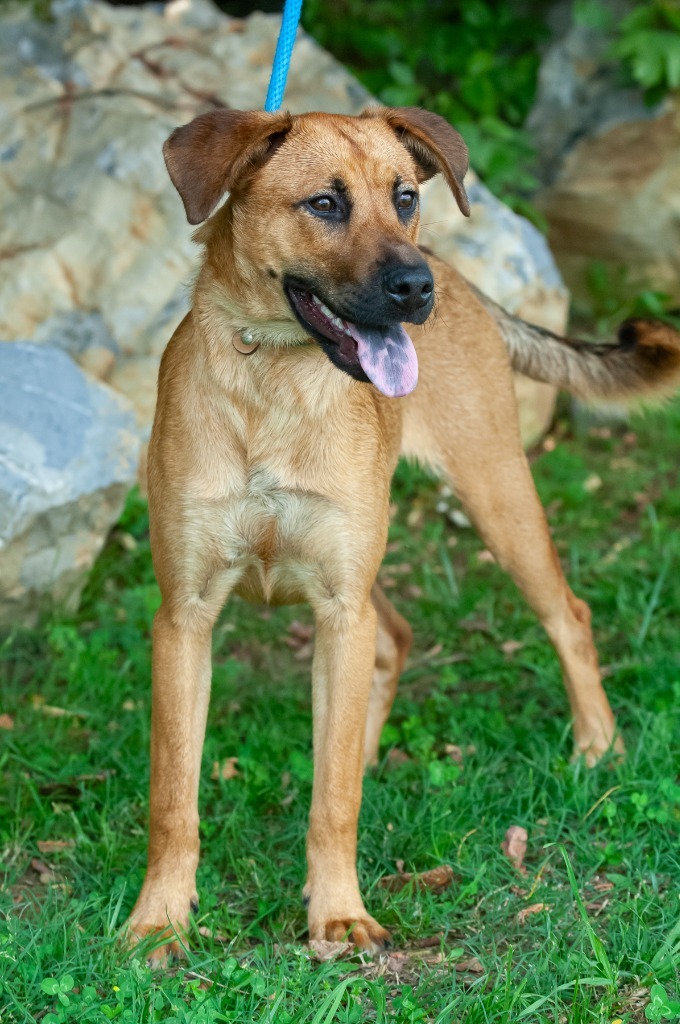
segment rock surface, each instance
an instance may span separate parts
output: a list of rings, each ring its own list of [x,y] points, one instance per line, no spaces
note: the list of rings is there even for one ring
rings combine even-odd
[[[0,346],[0,625],[19,622],[30,623],[35,617],[44,594],[70,608],[76,605],[89,571],[111,527],[120,514],[128,490],[135,481],[140,445],[130,404],[107,387],[90,380],[64,352],[42,345],[19,343]]]
[[[569,285],[577,295],[587,296],[587,271],[593,259],[610,267],[612,284],[625,300],[633,291],[648,287],[667,292],[675,302],[680,301],[680,102],[672,96],[656,107],[648,107],[640,90],[621,84],[621,68],[610,55],[611,35],[564,19],[571,5],[561,5],[556,12],[562,19],[562,36],[546,51],[541,68],[537,101],[527,123],[542,156],[539,171],[545,184],[534,201],[548,219],[550,246]],[[604,0],[614,22],[631,6],[623,0]],[[620,280],[619,269],[628,267],[626,279]]]
[[[167,5],[131,8],[58,0],[55,24],[35,22],[24,7],[2,13],[0,28],[0,339],[26,338],[65,349],[95,376],[106,379],[133,397],[142,434],[149,432],[160,353],[188,306],[187,295],[198,257],[180,202],[166,174],[160,147],[172,128],[205,110],[225,105],[255,109],[263,104],[279,23],[277,17],[255,14],[245,20],[229,19],[205,0],[175,0]],[[473,219],[465,223],[436,183],[424,201],[425,235],[432,247],[452,261],[493,298],[547,326],[562,328],[568,298],[539,234],[475,183]],[[325,51],[300,32],[293,55],[285,104],[295,113],[312,109],[356,114],[371,99],[361,85]],[[553,408],[549,389],[525,382],[522,411],[528,441],[544,430]]]

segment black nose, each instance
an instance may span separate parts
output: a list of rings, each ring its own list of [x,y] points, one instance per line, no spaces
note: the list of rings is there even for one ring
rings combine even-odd
[[[431,301],[434,288],[433,278],[428,265],[424,264],[413,266],[402,266],[386,270],[383,276],[383,287],[386,294],[399,309],[407,313],[413,313],[427,305]]]

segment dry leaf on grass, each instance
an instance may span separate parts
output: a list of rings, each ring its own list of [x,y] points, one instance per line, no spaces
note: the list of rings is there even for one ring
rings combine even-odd
[[[481,962],[475,957],[462,960],[455,961],[455,970],[460,973],[464,972],[468,972],[476,974],[480,974],[484,973],[484,968]]]
[[[58,793],[60,795],[77,797],[81,796],[81,785],[105,782],[110,777],[117,773],[114,768],[95,773],[87,773],[73,776],[63,780],[45,781],[39,783],[37,787],[38,791],[41,795],[46,795]]]
[[[313,655],[314,647],[313,639],[314,635],[314,626],[302,623],[295,619],[290,625],[288,630],[288,634],[285,638],[285,642],[293,651],[295,660],[301,661],[310,659]]]
[[[528,917],[546,910],[550,909],[548,905],[544,903],[536,903],[520,910],[517,915],[517,920],[520,925],[524,925]]]
[[[605,878],[600,878],[592,884],[592,888],[597,892],[604,892],[609,891],[615,888],[614,883],[609,880]]]
[[[426,652],[418,662],[426,662],[433,659],[438,657],[442,653],[443,649],[443,645],[440,643],[436,644]]]
[[[388,752],[387,760],[390,765],[396,765],[408,763],[412,761],[412,758],[405,752],[399,748],[393,748]]]
[[[14,721],[12,717],[8,714],[2,714],[0,717],[0,729],[5,730],[12,730],[14,727]]]
[[[485,549],[477,553],[477,562],[484,564],[490,564],[495,563],[496,559],[492,552],[487,549]]]
[[[138,543],[135,537],[131,534],[127,532],[118,530],[114,530],[111,535],[110,539],[115,541],[125,550],[129,552],[135,551],[138,547]]]
[[[603,481],[597,474],[594,473],[589,475],[583,483],[583,489],[589,493],[593,493],[601,488]]]
[[[465,631],[470,633],[479,632],[488,634],[493,632],[492,628],[488,621],[480,616],[473,616],[458,621],[459,627]]]
[[[38,858],[32,858],[31,863],[32,869],[37,872],[40,882],[44,884],[49,884],[55,881],[57,876],[48,864]]]
[[[214,761],[212,766],[211,775],[211,779],[216,780],[220,778],[227,780],[238,777],[240,774],[238,767],[238,757],[230,757],[222,761]]]
[[[528,833],[524,827],[513,825],[508,828],[506,832],[505,837],[501,845],[501,849],[504,854],[511,862],[515,868],[523,874],[527,873],[523,866],[523,862],[527,849]]]
[[[424,949],[435,948],[441,945],[444,936],[442,931],[436,934],[429,936],[425,936],[416,940],[413,944],[416,949]]]
[[[41,854],[49,854],[71,848],[75,846],[75,840],[38,840],[36,845]]]
[[[410,575],[413,570],[411,563],[403,562],[402,563],[392,564],[388,567],[389,571],[397,575]]]
[[[70,716],[76,718],[84,718],[88,717],[88,712],[81,710],[75,710],[65,709],[61,707],[46,704],[43,696],[38,694],[30,696],[30,702],[32,707],[48,717],[59,717]]]
[[[445,748],[445,752],[450,759],[457,764],[462,765],[463,761],[463,752],[459,745],[451,744],[446,744]]]
[[[469,519],[461,509],[453,509],[448,513],[448,517],[455,526],[461,529],[469,529],[472,525]]]
[[[285,638],[285,642],[292,650],[297,650],[307,645],[314,636],[314,626],[310,624],[304,624],[295,619],[288,628],[288,634]]]
[[[500,646],[500,650],[507,656],[511,656],[525,646],[523,642],[512,640],[504,641]]]
[[[406,872],[395,875],[383,876],[379,881],[379,885],[391,892],[400,892],[408,883],[413,883],[415,889],[422,890],[427,890],[437,893],[444,891],[454,880],[454,871],[449,865],[442,865],[425,872],[414,874]]]
[[[585,903],[586,910],[592,915],[597,915],[603,911],[610,903],[610,899],[608,897],[604,897],[598,900],[590,901]]]
[[[212,939],[214,941],[221,943],[228,944],[231,940],[225,935],[218,932],[214,932],[206,926],[199,926],[198,931],[201,936]]]

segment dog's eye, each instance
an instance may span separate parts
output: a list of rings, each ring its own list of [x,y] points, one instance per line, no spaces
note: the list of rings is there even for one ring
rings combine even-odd
[[[322,214],[330,214],[336,212],[338,209],[338,205],[334,198],[324,195],[312,198],[307,201],[309,206],[314,212]]]
[[[401,212],[409,212],[413,210],[416,204],[417,199],[416,192],[408,190],[399,193],[396,198],[396,203],[397,209]]]

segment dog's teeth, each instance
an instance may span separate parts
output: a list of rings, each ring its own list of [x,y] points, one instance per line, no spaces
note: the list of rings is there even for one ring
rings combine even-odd
[[[320,303],[319,307],[322,313],[327,316],[329,320],[333,320],[335,315],[332,312],[324,303]]]
[[[312,297],[312,302],[319,307],[323,306],[322,305],[321,301],[316,295],[312,294],[311,299]]]
[[[344,326],[342,320],[338,317],[333,317],[331,321],[332,322],[334,326],[341,330],[344,330]]]

